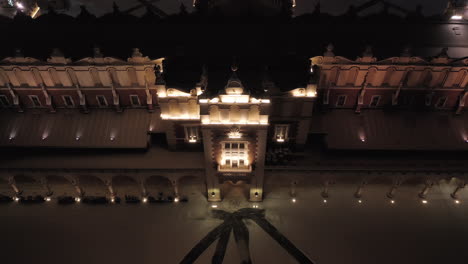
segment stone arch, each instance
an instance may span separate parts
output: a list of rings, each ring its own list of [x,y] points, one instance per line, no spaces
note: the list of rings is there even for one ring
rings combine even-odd
[[[378,70],[376,67],[370,67],[368,70],[367,83],[371,85],[372,86],[378,86],[378,84],[376,82],[377,78],[377,74]]]
[[[54,193],[55,196],[72,196],[76,195],[76,191],[74,187],[72,182],[70,180],[63,176],[55,175],[48,175],[43,177],[47,178],[46,179],[49,186]]]
[[[141,191],[139,183],[137,179],[133,177],[126,175],[117,175],[113,177],[112,178],[112,186],[117,196],[121,196],[122,197],[126,195],[139,196],[141,195]]]
[[[329,80],[329,85],[331,86],[335,86],[337,85],[341,74],[340,67],[336,66],[337,67],[333,67],[330,71]]]
[[[177,183],[179,187],[179,196],[184,197],[188,197],[189,199],[194,198],[201,198],[205,199],[206,185],[205,181],[203,177],[191,175],[181,176],[177,181]]]
[[[23,192],[23,195],[41,195],[43,194],[43,190],[41,185],[37,177],[25,174],[18,174],[14,175],[14,180],[19,190]]]
[[[99,177],[92,175],[79,175],[77,177],[80,186],[88,196],[107,196],[108,192],[104,180]]]
[[[346,84],[348,86],[355,86],[355,83],[359,72],[359,68],[357,67],[353,67],[349,69]]]
[[[174,196],[174,191],[172,183],[170,179],[164,176],[156,175],[155,175],[148,177],[145,181],[146,189],[149,195],[154,197],[158,196],[161,192],[165,197],[170,196]]]
[[[387,68],[382,82],[382,86],[390,86],[391,84],[391,80],[393,76],[394,72],[396,72],[397,69],[394,67],[391,67]]]
[[[458,87],[462,87],[462,85],[465,81],[467,74],[467,70],[464,69],[456,73],[456,77],[453,83],[453,86]]]

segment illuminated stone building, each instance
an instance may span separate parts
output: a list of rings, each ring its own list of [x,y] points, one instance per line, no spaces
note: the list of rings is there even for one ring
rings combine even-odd
[[[222,26],[211,28],[204,36],[222,35],[221,41],[215,38],[200,45],[190,38],[186,50],[174,48],[175,52],[165,58],[151,59],[135,48],[129,58],[106,57],[95,47],[93,57],[70,59],[56,48],[46,60],[24,56],[21,51],[0,61],[0,145],[2,149],[0,167],[1,183],[5,183],[18,195],[22,188],[17,179],[39,182],[50,195],[50,181],[66,183],[74,188],[74,195],[92,194],[91,187],[99,183],[109,197],[117,196],[114,185],[126,183],[136,186],[137,195],[143,197],[155,194],[146,188],[151,181],[163,180],[176,197],[186,194],[180,189],[195,181],[203,184],[208,201],[221,201],[231,186],[241,183],[247,200],[260,202],[268,193],[268,188],[286,187],[293,197],[297,185],[309,184],[323,188],[322,197],[328,197],[329,187],[338,180],[357,182],[356,197],[361,197],[364,184],[375,182],[389,184],[388,196],[393,197],[398,186],[411,179],[422,185],[420,196],[424,198],[432,185],[442,180],[451,180],[454,186],[453,197],[464,186],[468,171],[465,163],[468,138],[468,121],[464,113],[468,90],[466,34],[467,30],[463,22],[429,22],[409,24],[400,20],[398,25],[378,24],[386,29],[397,28],[416,44],[417,56],[408,48],[397,50],[393,44],[394,37],[370,26],[359,38],[373,38],[373,32],[383,32],[380,41],[384,47],[374,47],[351,43],[347,34],[356,26],[347,22],[354,20],[348,14],[340,18],[342,23],[333,33],[343,38],[336,45],[345,49],[347,56],[339,56],[333,45],[310,43],[321,46],[300,54],[297,48],[290,52],[277,37],[277,28],[273,28],[268,45],[278,44],[269,53],[250,41],[235,63],[216,54],[230,52],[245,41]],[[201,55],[193,59],[202,48],[214,49],[212,57]],[[259,27],[254,27],[246,35],[253,38],[259,34]],[[198,37],[198,27],[191,27],[185,33]],[[75,54],[86,54],[85,48],[76,48]],[[252,53],[262,53],[264,57],[251,57]],[[297,33],[292,30],[282,31],[293,36]],[[166,43],[162,41],[152,49],[158,49]],[[319,15],[312,19],[333,19]],[[348,55],[361,53],[356,59]],[[112,37],[119,35],[110,30]],[[439,32],[436,39],[432,32]],[[226,44],[228,51],[221,49]]]

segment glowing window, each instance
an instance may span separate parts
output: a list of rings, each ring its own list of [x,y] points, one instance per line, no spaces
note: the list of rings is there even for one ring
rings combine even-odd
[[[274,139],[278,142],[285,142],[287,139],[288,141],[289,125],[287,124],[279,124],[275,125],[275,130]]]
[[[187,142],[191,143],[195,143],[198,141],[199,135],[199,127],[197,126],[186,126],[184,127],[185,131],[185,138]]]
[[[245,169],[248,165],[247,142],[224,142],[222,145],[222,156],[223,162],[222,166],[225,168],[240,169]]]

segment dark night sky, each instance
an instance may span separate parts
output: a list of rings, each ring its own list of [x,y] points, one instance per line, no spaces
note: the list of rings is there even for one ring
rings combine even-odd
[[[448,0],[387,0],[406,8],[412,10],[419,4],[423,5],[423,9],[426,14],[442,13],[446,5]],[[98,15],[112,11],[112,3],[114,0],[71,0],[74,6],[73,13],[77,12],[79,10],[78,5],[85,4],[94,13]],[[328,12],[334,14],[340,14],[347,10],[347,9],[350,4],[359,5],[369,0],[322,0],[321,3],[323,12]],[[189,10],[192,10],[192,0],[160,0],[158,4],[159,7],[169,13],[179,12],[178,11],[181,1],[187,6]],[[296,16],[304,13],[313,11],[318,0],[297,0]],[[123,9],[135,6],[139,2],[136,0],[115,0],[120,7]]]

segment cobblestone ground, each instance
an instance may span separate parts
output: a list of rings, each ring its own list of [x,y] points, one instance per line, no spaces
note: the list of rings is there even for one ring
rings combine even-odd
[[[357,185],[337,183],[330,188],[330,196],[324,204],[319,184],[296,188],[296,202],[292,202],[289,188],[287,183],[279,184],[276,180],[275,184],[267,183],[264,203],[250,203],[245,198],[245,186],[230,186],[222,203],[207,203],[203,183],[189,182],[181,188],[181,192],[189,197],[189,203],[120,205],[95,205],[78,204],[67,206],[60,206],[53,202],[35,205],[28,205],[13,203],[0,205],[0,232],[3,243],[0,257],[4,263],[71,263],[178,263],[211,231],[224,221],[213,216],[213,210],[221,210],[231,213],[243,208],[257,207],[265,210],[265,219],[295,246],[309,258],[319,264],[354,263],[374,264],[415,263],[464,263],[468,256],[468,189],[461,190],[459,198],[461,203],[456,204],[449,194],[455,188],[452,182],[439,182],[428,193],[427,204],[423,204],[416,194],[423,188],[421,184],[403,185],[397,190],[394,204],[384,195],[389,190],[389,185],[371,184],[366,186],[360,203],[353,196]],[[248,246],[252,263],[298,263],[269,233],[251,220],[243,219],[248,231]],[[241,258],[235,238],[231,232],[226,248],[224,263],[240,263]],[[204,250],[195,263],[210,263],[216,251],[217,241]],[[26,195],[43,193],[42,188],[34,183],[19,183]],[[64,184],[51,184],[56,195],[73,192],[73,188]],[[120,186],[116,191],[121,195],[127,192],[136,192],[133,186]],[[0,184],[0,193],[12,193],[7,185]],[[99,186],[94,186],[96,194],[101,190]],[[156,186],[150,192],[158,192]]]

